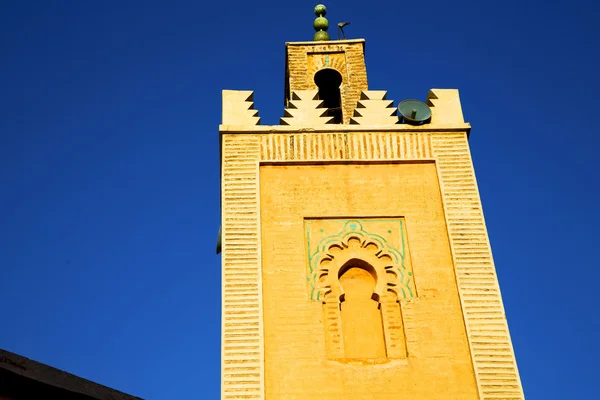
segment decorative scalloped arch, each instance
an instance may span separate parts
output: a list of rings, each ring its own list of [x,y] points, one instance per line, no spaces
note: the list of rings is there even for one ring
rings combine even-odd
[[[394,292],[399,299],[415,297],[415,290],[411,272],[404,261],[404,245],[403,251],[399,251],[387,243],[385,239],[379,235],[367,232],[358,220],[348,220],[339,234],[324,237],[319,243],[315,252],[309,256],[309,279],[311,290],[310,296],[312,300],[324,301],[326,297],[333,295],[340,299],[344,294],[338,278],[342,269],[354,260],[360,260],[372,266],[376,275],[376,286],[374,290],[374,299],[379,300],[389,291]]]

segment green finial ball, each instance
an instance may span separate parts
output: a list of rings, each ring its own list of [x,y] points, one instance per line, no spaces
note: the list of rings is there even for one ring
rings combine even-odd
[[[319,17],[314,20],[314,29],[317,31],[321,30],[326,31],[328,30],[328,21],[326,18],[322,17]]]
[[[326,7],[322,4],[317,4],[319,5],[315,6],[314,12],[317,17],[324,16],[326,15]]]
[[[324,16],[326,15],[326,8],[323,4],[318,4],[314,9],[315,15],[318,17],[314,21],[314,28],[316,32],[314,36],[314,41],[329,41],[330,37],[327,31],[329,26],[328,21]]]
[[[319,31],[317,31],[314,36],[314,41],[329,41],[330,39],[328,32],[321,30]]]

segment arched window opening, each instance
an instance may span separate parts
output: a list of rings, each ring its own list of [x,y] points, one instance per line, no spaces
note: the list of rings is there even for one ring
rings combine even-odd
[[[328,109],[326,115],[334,118],[332,123],[339,124],[343,124],[343,117],[341,99],[340,86],[342,82],[342,77],[340,73],[334,69],[326,68],[317,72],[314,77],[314,80],[319,89],[318,94],[318,98],[324,102],[323,106]]]
[[[373,292],[376,284],[377,277],[374,269],[368,264],[359,260],[351,260],[340,271],[339,280],[344,292],[341,305],[341,316],[345,358],[354,359],[377,359],[386,357],[386,351],[381,310],[376,297]]]

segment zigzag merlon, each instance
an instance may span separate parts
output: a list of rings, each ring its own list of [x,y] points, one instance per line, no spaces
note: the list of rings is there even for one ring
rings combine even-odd
[[[322,125],[330,123],[333,121],[333,117],[325,116],[327,109],[323,107],[323,101],[318,99],[318,90],[298,90],[293,92],[292,93],[292,99],[288,102],[288,106],[284,111],[284,117],[281,118],[280,125]]]
[[[431,108],[432,116],[431,120],[432,124],[460,124],[464,123],[464,120],[458,89],[431,89],[428,94],[426,102]]]
[[[254,109],[253,97],[254,91],[230,90],[222,90],[222,125],[260,125],[260,117],[258,117],[258,110]]]
[[[350,120],[350,124],[367,125],[393,125],[399,122],[397,115],[397,109],[394,107],[393,100],[386,100],[387,91],[366,90],[361,92],[361,96],[354,111],[354,115]]]

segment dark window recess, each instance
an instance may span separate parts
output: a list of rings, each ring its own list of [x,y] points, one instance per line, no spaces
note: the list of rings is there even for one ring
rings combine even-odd
[[[318,71],[315,75],[314,80],[319,89],[318,94],[319,100],[323,100],[323,107],[328,109],[324,115],[334,117],[332,123],[337,124],[342,124],[343,120],[342,107],[341,101],[340,86],[342,82],[342,77],[340,73],[333,69],[328,68]]]

